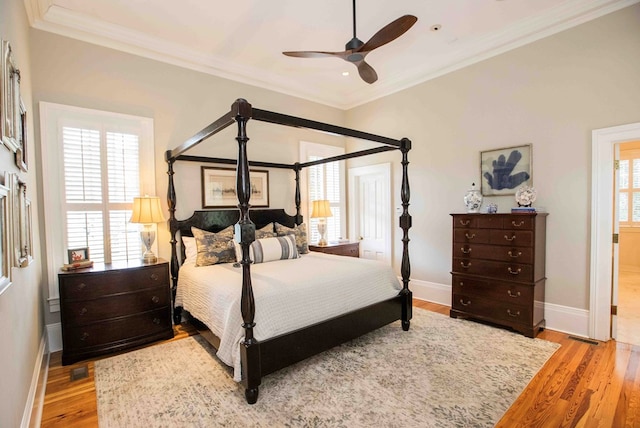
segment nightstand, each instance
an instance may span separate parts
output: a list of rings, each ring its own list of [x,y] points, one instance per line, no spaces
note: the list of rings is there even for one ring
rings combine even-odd
[[[62,364],[66,365],[84,359],[123,350],[159,340],[173,338],[173,329],[171,319],[171,297],[168,262],[160,259],[154,264],[145,264],[135,261],[107,264],[96,264],[91,268],[58,273],[63,343]]]
[[[345,256],[355,257],[359,257],[359,242],[350,242],[348,243],[330,243],[325,246],[309,245],[309,250],[311,251],[320,252],[328,254],[340,255]]]

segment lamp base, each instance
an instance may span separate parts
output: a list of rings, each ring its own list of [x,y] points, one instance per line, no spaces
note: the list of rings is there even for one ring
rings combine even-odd
[[[326,218],[319,218],[317,228],[320,235],[320,238],[317,245],[320,246],[327,246],[326,233]]]
[[[157,258],[154,253],[150,250],[144,252],[143,256],[142,261],[145,264],[153,264],[157,263]]]

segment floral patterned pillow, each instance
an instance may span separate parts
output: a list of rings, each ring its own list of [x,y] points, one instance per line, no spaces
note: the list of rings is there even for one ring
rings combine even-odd
[[[296,242],[297,249],[299,254],[307,254],[309,251],[307,237],[306,224],[304,223],[297,225],[293,228],[287,227],[276,222],[275,227],[277,236],[285,236],[290,234],[294,234]]]
[[[234,234],[234,226],[232,225],[217,233],[208,232],[194,227],[191,229],[196,242],[197,251],[196,262],[196,266],[204,266],[225,263],[235,262],[235,249],[233,240]]]
[[[261,239],[273,237],[276,237],[276,233],[274,231],[274,225],[273,223],[269,223],[269,224],[260,229],[256,230],[255,235],[255,239]]]

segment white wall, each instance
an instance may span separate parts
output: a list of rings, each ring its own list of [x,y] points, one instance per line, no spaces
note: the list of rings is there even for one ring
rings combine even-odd
[[[227,112],[236,98],[245,98],[256,107],[343,125],[344,111],[262,89],[86,43],[38,30],[31,30],[31,53],[34,71],[33,82],[34,105],[41,101],[45,101],[153,118],[155,143],[155,167],[156,193],[165,201],[168,179],[166,174],[165,151],[177,147],[194,134]],[[302,140],[344,145],[344,140],[325,134],[252,121],[248,122],[248,150],[250,159],[283,163],[292,163],[298,160],[298,142]],[[187,218],[194,209],[201,209],[200,164],[183,162],[176,164],[177,218]],[[270,205],[274,208],[286,208],[289,213],[294,214],[294,173],[282,170],[270,170]],[[186,154],[236,158],[237,154],[236,126],[231,126],[220,133]],[[165,225],[159,225],[159,257],[170,259],[169,233]],[[39,118],[35,110],[36,135],[35,152],[40,155]],[[59,313],[50,313],[48,307],[45,312],[47,324],[59,322]]]
[[[463,195],[473,182],[479,183],[480,151],[529,143],[533,144],[533,183],[539,193],[535,206],[547,208],[547,275],[546,302],[587,310],[589,306],[589,280],[590,180],[591,130],[639,121],[640,112],[640,5],[636,5],[401,92],[348,111],[347,125],[396,138],[409,137],[414,146],[409,154],[413,224],[410,234],[412,278],[440,284],[450,284],[451,254],[451,212],[464,212]],[[397,154],[379,156],[394,161],[395,199],[399,207],[400,167]],[[494,197],[484,202],[497,202],[500,212],[508,212],[514,204],[512,197]],[[401,246],[396,244],[395,255],[399,267]],[[396,228],[396,243],[401,229]],[[357,144],[350,142],[349,149]]]
[[[42,286],[39,228],[38,204],[36,180],[38,167],[33,148],[34,133],[32,119],[28,119],[28,159],[29,169],[28,173],[20,172],[20,178],[27,183],[27,196],[32,200],[35,260],[27,268],[12,268],[12,285],[0,295],[0,427],[17,427],[30,417],[30,402],[34,397],[29,395],[33,376],[38,373],[40,357],[39,352],[44,332],[44,326],[42,314]],[[30,63],[29,50],[29,27],[23,3],[19,0],[3,0],[0,16],[0,30],[1,38],[11,43],[14,58],[21,72],[21,94],[28,113],[28,117],[33,118],[32,91],[31,83],[33,70]],[[13,153],[0,145],[0,176],[6,172],[18,172]]]

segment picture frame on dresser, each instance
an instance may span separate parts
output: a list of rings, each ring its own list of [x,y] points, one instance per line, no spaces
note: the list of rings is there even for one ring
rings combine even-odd
[[[532,186],[532,144],[526,144],[524,145],[487,150],[480,153],[481,192],[483,196],[491,196],[514,195],[519,187],[526,185]]]

